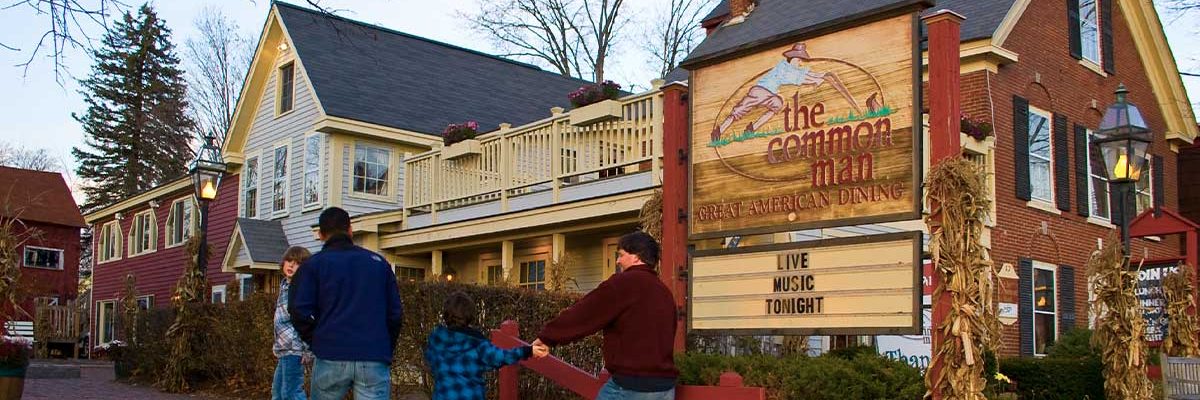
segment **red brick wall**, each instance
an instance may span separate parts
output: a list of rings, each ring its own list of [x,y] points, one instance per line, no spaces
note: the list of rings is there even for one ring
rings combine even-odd
[[[120,299],[124,288],[126,274],[133,273],[139,295],[152,295],[154,307],[166,307],[170,306],[175,287],[183,272],[186,259],[185,246],[166,247],[166,228],[172,201],[192,195],[192,189],[189,185],[187,189],[161,196],[157,199],[160,205],[154,212],[158,227],[158,246],[156,251],[132,257],[127,256],[127,239],[136,213],[150,208],[144,203],[123,211],[124,217],[120,222],[122,237],[122,259],[103,263],[98,262],[93,270],[92,321],[99,321],[97,302]],[[221,265],[236,219],[237,209],[238,175],[224,177],[218,196],[210,206],[208,225],[208,240],[212,250],[208,265],[208,286],[228,284],[235,274],[221,272]],[[114,218],[95,221],[93,248],[99,251],[100,227]],[[92,324],[92,346],[96,345],[96,324]]]
[[[28,233],[33,235],[31,239],[17,249],[18,255],[22,257],[20,286],[29,298],[20,306],[31,315],[34,311],[34,297],[56,296],[62,301],[75,299],[77,295],[80,242],[80,229],[61,225],[30,222],[27,229],[18,224],[18,237],[22,237]],[[24,246],[32,246],[63,250],[62,258],[63,270],[56,270],[28,267],[23,267]],[[31,320],[32,318],[21,316],[15,316],[15,320]],[[28,232],[35,229],[36,233]]]
[[[993,231],[991,256],[997,265],[1010,264],[1016,267],[1020,258],[1029,258],[1053,264],[1063,264],[1075,267],[1075,312],[1077,326],[1086,326],[1088,319],[1085,265],[1091,252],[1096,248],[1096,238],[1107,238],[1112,230],[1108,227],[1090,223],[1076,213],[1080,205],[1075,195],[1074,136],[1069,132],[1071,211],[1052,213],[1030,207],[1015,195],[1015,186],[1012,96],[1017,95],[1029,100],[1030,106],[1067,116],[1069,131],[1075,123],[1096,129],[1104,108],[1114,100],[1113,91],[1123,82],[1131,92],[1129,100],[1139,106],[1156,137],[1151,152],[1164,158],[1164,192],[1166,207],[1178,209],[1177,158],[1162,137],[1166,126],[1119,6],[1114,6],[1115,75],[1105,77],[1083,66],[1069,54],[1066,5],[1060,1],[1036,1],[1031,3],[1002,47],[1019,53],[1020,62],[1001,67],[998,74],[976,72],[962,77],[962,111],[973,116],[994,116],[997,137],[996,170],[997,227]],[[1131,249],[1137,259],[1141,257],[1144,248],[1152,259],[1180,255],[1181,248],[1177,238],[1165,238],[1161,243],[1135,239]],[[1018,324],[1004,327],[1001,355],[1012,356],[1019,354],[1020,338]],[[1004,279],[998,301],[1018,304],[1017,281]],[[1039,230],[1044,222],[1049,231],[1044,236]]]

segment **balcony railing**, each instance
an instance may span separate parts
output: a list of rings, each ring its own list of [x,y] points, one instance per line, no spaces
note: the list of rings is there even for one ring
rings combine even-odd
[[[551,109],[551,117],[518,127],[502,124],[500,129],[477,137],[478,147],[464,153],[456,150],[452,160],[446,156],[446,148],[440,148],[405,159],[405,208],[409,215],[431,213],[435,223],[438,211],[497,201],[500,212],[509,211],[509,199],[533,193],[549,192],[552,204],[560,201],[560,192],[571,187],[637,173],[650,172],[654,183],[658,181],[662,142],[662,91],[654,90],[618,99],[620,114],[603,121],[573,126],[571,113],[558,108]]]

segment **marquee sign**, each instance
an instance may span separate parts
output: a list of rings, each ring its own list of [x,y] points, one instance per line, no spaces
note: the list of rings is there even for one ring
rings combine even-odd
[[[916,122],[920,81],[917,17],[914,12],[819,36],[800,39],[691,71],[691,192],[690,233],[696,239],[920,218],[920,129]]]
[[[730,249],[696,251],[692,256],[690,269],[689,329],[700,334],[801,335],[921,335],[921,232],[899,233]]]

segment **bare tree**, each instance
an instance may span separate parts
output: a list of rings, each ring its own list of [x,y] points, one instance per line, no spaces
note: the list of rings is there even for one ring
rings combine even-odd
[[[27,74],[29,66],[41,55],[51,59],[57,82],[63,83],[63,75],[67,72],[64,60],[66,53],[69,49],[91,50],[91,38],[88,34],[88,30],[95,26],[107,27],[107,21],[110,15],[115,12],[119,14],[126,6],[121,0],[17,0],[0,7],[0,11],[26,10],[31,11],[47,26],[28,51],[29,57],[23,62],[16,65]],[[24,52],[17,44],[0,42],[0,47],[11,51]]]
[[[42,171],[56,172],[62,169],[61,163],[54,159],[46,149],[38,149],[34,150],[17,147],[5,142],[0,142],[0,166],[5,166]]]
[[[477,0],[477,12],[469,13],[459,12],[460,16],[471,23],[470,28],[490,40],[501,49],[503,56],[525,58],[547,65],[563,75],[600,81],[604,79],[605,64],[619,40],[622,29],[626,24],[626,18],[622,13],[625,0]]]
[[[223,139],[231,123],[236,102],[253,53],[251,38],[241,33],[238,25],[215,6],[208,6],[196,17],[194,24],[199,33],[198,37],[187,39],[184,53],[188,61],[189,97],[193,115],[202,134],[210,134]]]
[[[664,77],[678,65],[685,57],[704,37],[700,24],[701,20],[712,5],[713,0],[671,0],[668,8],[658,10],[652,14],[645,27],[647,40],[641,44],[643,49],[653,55],[659,69],[659,76]]]

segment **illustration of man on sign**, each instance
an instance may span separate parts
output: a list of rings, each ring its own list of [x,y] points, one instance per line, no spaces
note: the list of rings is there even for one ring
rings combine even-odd
[[[740,100],[726,119],[714,129],[711,135],[713,141],[718,141],[732,124],[760,106],[769,110],[747,126],[746,131],[754,131],[770,120],[773,116],[784,108],[784,100],[779,94],[780,87],[786,85],[819,87],[827,82],[846,99],[856,114],[862,114],[860,107],[837,75],[832,72],[818,72],[804,65],[812,59],[807,51],[805,43],[798,43],[782,54],[785,58],[758,80],[744,98]],[[873,109],[877,94],[873,94],[868,100],[868,106]]]

